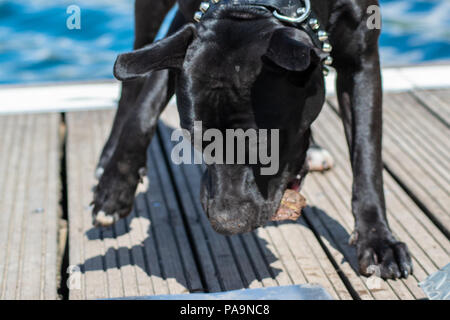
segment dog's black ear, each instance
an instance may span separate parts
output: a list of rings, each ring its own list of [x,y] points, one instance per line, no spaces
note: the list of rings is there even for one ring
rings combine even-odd
[[[143,76],[154,70],[180,68],[184,60],[185,54],[188,47],[192,41],[196,33],[194,24],[187,24],[177,32],[170,36],[145,47],[129,53],[120,54],[117,59],[114,66],[114,76],[119,80],[123,81]]]
[[[286,70],[299,72],[308,69],[312,62],[315,62],[318,58],[305,32],[305,34],[293,28],[282,28],[276,30],[272,35],[268,49],[263,57],[274,63],[278,66]]]

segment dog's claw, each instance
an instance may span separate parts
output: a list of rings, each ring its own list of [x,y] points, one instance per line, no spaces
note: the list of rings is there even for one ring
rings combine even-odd
[[[403,270],[402,276],[404,276],[402,277],[406,279],[409,275],[409,272],[407,270]]]
[[[93,212],[92,215],[92,223],[96,228],[97,226],[97,222],[96,220],[97,214]]]
[[[355,231],[353,231],[349,238],[348,244],[351,246],[355,246],[358,240],[358,233]]]
[[[408,250],[405,244],[394,239],[373,239],[368,243],[363,241],[361,244],[361,238],[357,244],[360,269],[361,275],[369,276],[373,274],[384,279],[394,279],[405,278],[412,274],[412,261]]]
[[[97,180],[101,180],[100,179],[104,172],[104,168],[100,167],[98,167],[95,172],[95,177]]]
[[[143,183],[144,181],[144,179],[147,175],[147,168],[145,167],[143,167],[138,170],[139,178],[139,183]]]

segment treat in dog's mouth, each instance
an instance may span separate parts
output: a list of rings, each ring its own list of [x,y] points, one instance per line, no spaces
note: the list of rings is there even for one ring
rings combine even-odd
[[[284,193],[279,207],[276,213],[272,216],[271,221],[280,221],[289,220],[296,221],[301,215],[302,211],[306,206],[306,199],[299,193],[300,187],[300,179],[294,179],[288,186]]]

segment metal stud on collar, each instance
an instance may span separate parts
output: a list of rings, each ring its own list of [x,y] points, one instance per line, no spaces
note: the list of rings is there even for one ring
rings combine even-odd
[[[203,14],[207,12],[210,7],[210,2],[201,2],[200,6],[199,7],[199,11],[195,12],[194,17],[193,17],[196,22],[200,22],[200,21],[203,16]],[[211,0],[212,2],[216,4],[220,2],[220,0]]]
[[[332,65],[333,61],[333,58],[330,56],[329,56],[325,58],[323,63],[328,66]]]
[[[204,14],[200,11],[196,11],[198,12],[195,12],[193,19],[197,22],[199,22],[201,19],[203,15]]]
[[[313,18],[312,17],[309,21],[309,24],[311,28],[315,31],[319,29],[320,27],[320,25],[317,19]]]
[[[332,47],[330,43],[326,42],[324,42],[322,48],[322,50],[326,53],[330,53],[332,51]]]
[[[201,12],[205,13],[209,8],[210,6],[209,2],[203,2],[201,3],[199,8]]]
[[[318,39],[323,42],[324,41],[328,40],[328,33],[326,31],[320,30],[317,33]]]

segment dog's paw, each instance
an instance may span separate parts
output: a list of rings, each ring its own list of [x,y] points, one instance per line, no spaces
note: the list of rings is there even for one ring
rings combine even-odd
[[[359,264],[359,270],[362,275],[370,277],[369,276],[375,275],[384,279],[393,279],[406,278],[413,273],[413,266],[409,251],[405,244],[394,239],[385,239],[379,238],[367,241],[360,239],[357,240],[357,248]]]
[[[135,193],[139,179],[138,175],[128,176],[121,175],[120,173],[111,174],[106,172],[101,178],[98,185],[94,189],[94,199],[92,203],[93,207],[92,215],[94,227],[107,227],[112,225],[120,219],[126,217],[131,211],[133,206]]]
[[[307,150],[307,159],[308,167],[310,172],[314,171],[321,172],[331,169],[334,165],[334,160],[330,153],[326,150],[322,148],[314,147],[311,148]]]

